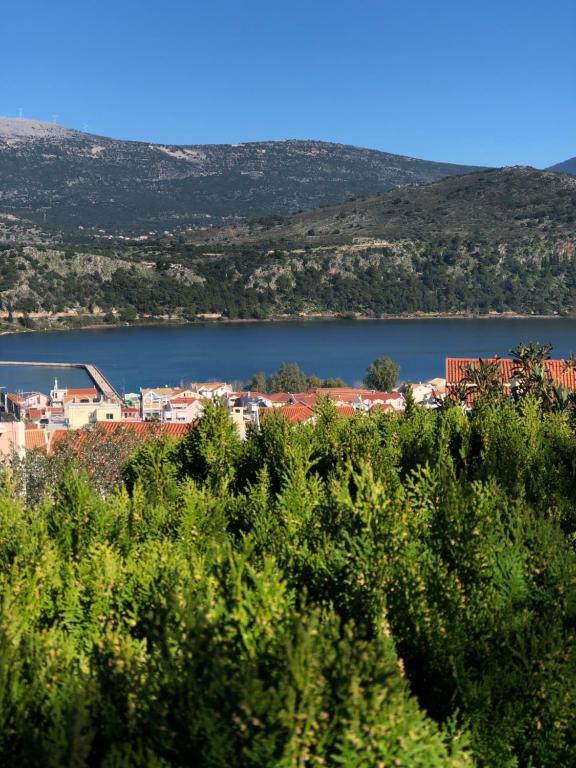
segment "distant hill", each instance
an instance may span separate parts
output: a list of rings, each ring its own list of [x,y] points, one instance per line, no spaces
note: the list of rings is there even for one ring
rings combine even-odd
[[[575,175],[576,175],[576,156],[563,162],[551,166],[548,170]]]
[[[496,312],[576,314],[576,177],[521,167],[483,171],[450,178],[428,185],[408,187],[297,215],[148,240],[53,239],[39,226],[4,218],[4,243],[0,243],[0,302],[5,312],[57,312],[61,316],[26,322],[71,325],[84,322],[144,319],[154,317],[194,319],[208,313],[232,319],[324,314],[374,317],[420,313],[481,313]],[[90,316],[84,319],[75,316],[83,310]]]
[[[422,242],[448,241],[453,238],[470,239],[479,242],[511,245],[521,243],[548,244],[562,240],[566,236],[572,238],[576,230],[576,180],[569,176],[527,167],[509,167],[479,171],[422,186],[404,188],[367,198],[360,198],[337,205],[307,212],[275,221],[268,221],[193,235],[194,241],[242,243],[263,241],[321,243],[341,243],[360,238],[412,239]]]
[[[316,141],[276,141],[226,145],[167,145],[117,140],[87,134],[48,123],[15,118],[0,118],[0,213],[17,215],[54,228],[71,230],[81,228],[137,233],[234,222],[256,217],[283,215],[343,201],[353,196],[373,194],[408,184],[421,184],[474,170],[469,166],[433,162],[367,149]]]

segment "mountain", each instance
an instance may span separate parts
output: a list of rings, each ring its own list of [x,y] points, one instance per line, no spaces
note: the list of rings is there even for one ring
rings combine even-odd
[[[504,312],[548,314],[576,314],[576,177],[519,167],[477,172],[423,186],[396,189],[379,195],[280,219],[248,223],[154,239],[51,239],[38,225],[4,219],[4,226],[13,232],[13,240],[0,245],[0,299],[4,312],[43,312],[45,316],[25,321],[53,326],[156,318],[193,319],[209,314],[230,318],[331,315],[376,317],[420,313],[475,313]]]
[[[576,210],[576,180],[570,176],[528,167],[508,167],[480,171],[421,186],[398,189],[376,196],[351,200],[344,203],[268,222],[256,222],[213,231],[194,233],[190,238],[196,242],[251,243],[264,242],[325,243],[344,243],[353,239],[378,237],[396,241],[409,239],[424,242],[447,241],[456,238],[488,243],[498,242],[507,246],[519,244],[533,248],[540,244],[546,248],[566,237],[572,238],[575,232]]]
[[[551,171],[565,173],[573,175],[576,175],[576,157],[574,157],[562,162],[554,165],[547,169]]]
[[[372,194],[408,184],[422,184],[475,169],[471,167],[426,161],[373,150],[317,141],[275,141],[225,145],[191,145],[181,146],[117,140],[84,133],[48,123],[17,118],[0,118],[0,211],[60,229],[105,230],[109,232],[141,233],[220,224],[253,218],[280,215],[343,201],[353,196]]]

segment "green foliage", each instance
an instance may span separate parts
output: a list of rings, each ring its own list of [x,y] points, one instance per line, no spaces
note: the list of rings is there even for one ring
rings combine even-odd
[[[209,405],[197,428],[179,442],[154,439],[131,452],[114,487],[100,487],[80,465],[54,463],[54,490],[25,505],[8,475],[0,483],[0,756],[6,765],[270,767],[372,766],[532,766],[568,768],[574,764],[576,693],[576,514],[576,437],[569,412],[549,412],[538,398],[529,395],[517,401],[483,397],[470,415],[455,406],[432,411],[412,405],[405,414],[343,417],[328,399],[318,403],[315,423],[292,427],[276,413],[240,442],[223,406]]]
[[[254,374],[249,384],[248,389],[261,392],[286,392],[290,393],[305,392],[317,388],[330,388],[345,387],[344,382],[338,378],[333,378],[322,379],[315,375],[306,375],[296,363],[281,363],[278,369],[267,378],[264,372]]]
[[[387,392],[392,390],[397,384],[400,369],[398,365],[387,356],[383,356],[370,363],[367,369],[364,381],[365,386],[371,389]]]
[[[268,385],[269,392],[301,392],[307,390],[307,378],[296,363],[281,363],[277,371],[270,375]]]

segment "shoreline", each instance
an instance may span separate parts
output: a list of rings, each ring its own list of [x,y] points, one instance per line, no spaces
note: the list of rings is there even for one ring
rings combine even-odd
[[[295,323],[338,322],[376,322],[434,320],[560,320],[576,319],[576,316],[556,314],[525,314],[509,312],[499,313],[462,313],[420,313],[385,315],[374,317],[363,315],[347,316],[331,314],[295,315],[278,315],[266,318],[251,318],[199,317],[193,320],[169,319],[158,317],[135,322],[99,323],[90,323],[85,325],[38,328],[17,328],[0,332],[0,336],[34,333],[43,333],[149,327],[192,327],[196,325],[209,325]]]

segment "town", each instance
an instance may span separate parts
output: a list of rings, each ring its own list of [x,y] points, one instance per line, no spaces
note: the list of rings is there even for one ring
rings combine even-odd
[[[0,460],[16,455],[23,459],[29,451],[41,451],[50,455],[59,441],[72,431],[88,431],[97,426],[106,434],[120,435],[126,431],[138,440],[145,440],[153,435],[182,437],[201,420],[206,403],[219,402],[227,408],[241,438],[245,438],[249,424],[259,428],[263,420],[277,412],[291,424],[314,423],[318,403],[328,399],[342,416],[351,417],[357,414],[399,413],[405,410],[407,399],[419,406],[432,409],[439,407],[447,396],[456,398],[459,386],[465,393],[460,398],[464,409],[470,409],[474,388],[470,378],[485,376],[492,370],[503,389],[509,391],[515,375],[514,360],[510,358],[477,359],[448,357],[445,361],[445,375],[423,382],[405,383],[386,392],[365,387],[315,386],[300,392],[264,392],[235,389],[231,384],[222,381],[194,382],[175,387],[165,386],[146,388],[120,396],[95,366],[75,366],[86,368],[92,381],[92,387],[73,388],[60,385],[57,377],[50,392],[0,392]],[[576,391],[576,374],[574,367],[561,360],[544,360],[544,371],[549,380],[571,392]]]

